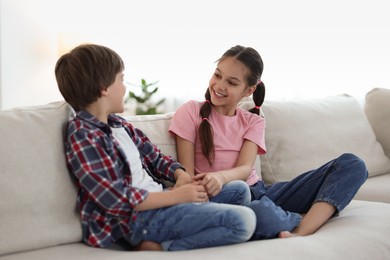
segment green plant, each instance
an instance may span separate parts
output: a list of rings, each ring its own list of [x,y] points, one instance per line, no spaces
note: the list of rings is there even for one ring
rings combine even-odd
[[[135,100],[137,104],[136,107],[135,113],[138,115],[154,114],[158,114],[157,110],[160,105],[164,103],[165,99],[165,98],[160,99],[159,101],[155,102],[152,100],[152,96],[158,91],[158,87],[155,85],[159,82],[158,81],[150,83],[148,83],[145,79],[141,79],[141,83],[140,85],[136,85],[132,84],[130,85],[136,86],[141,88],[141,94],[139,95],[135,94],[133,91],[129,91],[129,94],[128,98],[131,99]]]

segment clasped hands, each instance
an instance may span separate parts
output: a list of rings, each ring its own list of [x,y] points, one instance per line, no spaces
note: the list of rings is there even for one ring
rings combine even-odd
[[[188,173],[180,174],[173,189],[181,190],[183,196],[190,196],[192,202],[203,202],[208,201],[210,197],[216,196],[221,190],[224,184],[222,175],[217,172],[213,173],[204,173],[198,174],[192,178]]]

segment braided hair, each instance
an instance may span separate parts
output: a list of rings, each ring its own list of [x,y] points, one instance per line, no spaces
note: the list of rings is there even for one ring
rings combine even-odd
[[[261,81],[261,77],[263,70],[263,62],[261,57],[257,51],[250,47],[245,47],[240,45],[236,45],[225,52],[218,61],[219,62],[228,57],[234,57],[248,68],[249,72],[246,79],[249,86],[256,85],[256,88],[252,96],[255,106],[248,111],[256,114],[260,114],[260,106],[263,104],[265,95],[265,84]],[[205,97],[205,101],[200,109],[200,116],[202,121],[198,129],[198,132],[202,149],[202,152],[207,159],[210,165],[211,165],[215,157],[215,149],[213,139],[213,130],[211,125],[208,120],[208,118],[211,112],[212,106],[209,89],[206,90]]]

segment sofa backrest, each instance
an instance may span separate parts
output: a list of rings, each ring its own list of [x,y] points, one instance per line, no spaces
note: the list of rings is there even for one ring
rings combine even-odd
[[[338,95],[316,99],[293,101],[274,101],[266,100],[262,107],[266,121],[266,138],[267,154],[261,157],[261,167],[263,179],[268,183],[289,180],[302,173],[320,166],[344,153],[353,153],[365,161],[370,177],[390,172],[390,160],[385,154],[381,145],[377,140],[374,132],[367,119],[361,106],[354,97],[346,95]]]
[[[381,144],[383,148],[386,155],[390,158],[390,89],[378,88],[374,88],[366,94],[366,100],[364,110],[378,140]]]
[[[338,95],[318,99],[294,100],[266,100],[262,107],[262,115],[266,120],[266,137],[267,154],[258,158],[255,164],[256,170],[266,183],[289,180],[302,173],[320,166],[344,153],[353,153],[365,161],[370,177],[390,172],[390,159],[386,155],[382,146],[378,141],[372,128],[361,106],[356,98],[348,95]],[[174,138],[168,134],[168,128],[174,112],[162,115],[132,116],[125,117],[128,121],[145,132],[149,137],[164,153],[177,158],[175,142]],[[254,106],[252,99],[244,99],[239,106],[247,110]]]
[[[168,133],[168,129],[174,112],[164,114],[146,115],[142,115],[124,116],[124,118],[134,126],[138,128],[144,132],[152,142],[159,147],[164,154],[172,156],[175,160],[177,158],[176,143],[174,137]]]
[[[0,112],[0,205],[0,255],[26,250],[46,247],[70,242],[81,241],[81,231],[79,215],[76,210],[76,190],[70,178],[65,162],[63,143],[63,136],[65,124],[72,112],[71,108],[63,102],[57,102],[45,106],[25,107]]]

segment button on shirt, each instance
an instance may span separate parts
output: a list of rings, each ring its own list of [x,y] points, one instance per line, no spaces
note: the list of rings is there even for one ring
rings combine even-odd
[[[78,198],[77,202],[81,215],[83,238],[84,242],[94,247],[106,247],[118,239],[130,234],[130,222],[135,219],[133,209],[148,196],[148,190],[132,186],[132,176],[129,163],[123,150],[113,136],[110,127],[123,127],[139,151],[143,169],[157,182],[162,179],[173,181],[175,169],[183,167],[170,157],[163,155],[157,147],[153,145],[145,134],[140,130],[134,127],[121,117],[111,114],[108,119],[108,125],[98,120],[86,111],[76,112],[75,117],[69,121],[65,141],[66,157],[69,170],[75,181],[78,188]]]

